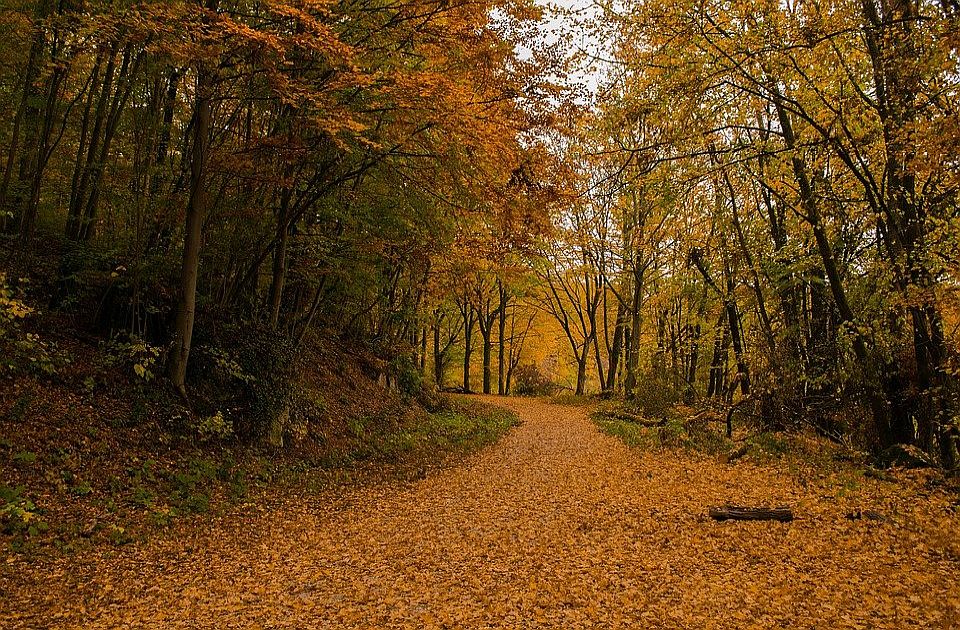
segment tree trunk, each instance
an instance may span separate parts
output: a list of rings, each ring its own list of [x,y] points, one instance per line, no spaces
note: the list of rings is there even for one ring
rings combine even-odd
[[[440,330],[441,324],[439,317],[433,328],[434,381],[438,389],[443,389],[444,358],[441,352]]]
[[[465,325],[464,329],[465,335],[463,365],[463,390],[468,393],[471,391],[470,384],[470,367],[472,351],[472,341],[474,322],[472,316],[469,318],[465,318]]]
[[[637,380],[637,370],[639,362],[639,351],[643,282],[643,270],[634,268],[633,297],[631,311],[631,317],[630,332],[627,346],[626,377],[624,385],[626,398],[633,398]]]
[[[709,509],[709,516],[714,519],[719,521],[730,520],[774,520],[782,522],[788,522],[792,521],[794,517],[792,511],[788,508],[782,507],[774,508],[752,507],[724,506]]]
[[[734,354],[737,364],[738,383],[743,395],[748,395],[750,390],[750,382],[749,369],[746,363],[744,352],[744,344],[738,310],[734,302],[731,299],[726,306],[729,323],[730,336],[733,346]]]
[[[688,368],[686,378],[687,389],[691,400],[695,396],[696,390],[696,384],[700,347],[699,343],[701,332],[701,325],[698,323],[692,326],[691,333],[690,348]]]
[[[289,220],[292,191],[288,188],[283,188],[280,197],[280,207],[277,220],[276,233],[277,244],[274,251],[272,275],[269,296],[269,326],[275,330],[279,322],[283,293],[287,272],[287,254],[290,232]]]
[[[599,337],[597,333],[597,325],[596,308],[588,309],[588,316],[591,328],[592,345],[594,352],[594,357],[597,368],[598,380],[603,390],[606,379],[602,356],[600,348]]]
[[[41,59],[46,43],[45,37],[40,22],[48,17],[52,9],[53,4],[52,0],[42,0],[38,3],[33,26],[35,30],[23,76],[23,85],[20,102],[14,118],[12,131],[5,164],[2,182],[0,186],[0,215],[6,211],[9,188],[17,156],[22,124],[33,106],[31,101],[38,96],[35,83],[39,75]],[[28,137],[25,150],[30,151],[31,145]]]
[[[119,126],[121,116],[132,90],[144,57],[144,52],[138,53],[131,64],[131,48],[129,45],[124,52],[121,67],[118,75],[116,88],[111,102],[101,143],[95,161],[87,166],[90,172],[89,191],[84,207],[79,237],[87,243],[92,239],[96,231],[96,219],[102,187],[103,174],[114,137]]]
[[[52,71],[48,82],[46,99],[42,112],[43,114],[37,122],[39,128],[36,141],[35,148],[32,164],[32,171],[25,172],[25,181],[30,181],[30,194],[21,214],[20,227],[20,233],[22,241],[28,241],[33,236],[39,211],[39,206],[43,179],[52,151],[51,142],[54,124],[54,119],[63,83],[66,76],[66,68],[58,67]],[[70,115],[68,110],[63,116]]]
[[[485,327],[481,325],[481,334],[483,341],[482,364],[482,374],[483,394],[491,394],[491,373],[492,327],[489,325]]]
[[[149,188],[151,197],[156,198],[160,196],[168,176],[166,170],[171,140],[181,72],[175,68],[169,68],[168,73],[166,91],[162,108],[162,119],[156,152],[155,163],[156,172],[151,179]],[[162,210],[156,213],[150,233],[147,238],[146,251],[166,250],[169,246],[171,228],[169,219],[166,211]]]
[[[506,394],[506,340],[505,338],[508,296],[501,284],[500,289],[500,298],[498,324],[498,394],[502,396]]]
[[[21,212],[20,223],[22,233],[23,191],[32,181],[38,155],[37,148],[40,144],[42,107],[37,104],[42,100],[42,92],[37,83],[40,76],[47,45],[43,22],[50,17],[54,9],[54,0],[39,0],[33,22],[34,32],[24,78],[24,84],[19,115],[20,121],[15,120],[15,132],[23,123],[24,135],[23,151],[20,156],[18,177],[21,189],[17,192],[16,205]],[[16,153],[16,138],[13,138],[8,153],[8,162],[4,177],[2,193],[5,201],[12,175],[13,163]]]
[[[311,305],[302,321],[300,330],[296,339],[296,345],[299,346],[303,341],[307,335],[316,314],[318,310],[324,294],[327,276],[323,275],[315,291]]]
[[[617,313],[614,335],[609,356],[609,362],[606,383],[602,384],[605,391],[613,391],[616,385],[616,380],[620,364],[620,357],[624,343],[624,330],[627,325],[627,308],[620,302],[618,302]]]
[[[185,221],[185,235],[179,297],[176,321],[168,367],[168,374],[174,385],[182,394],[186,394],[186,372],[190,354],[196,307],[196,294],[202,238],[202,226],[207,209],[206,168],[208,157],[209,132],[212,113],[212,78],[208,69],[202,65],[198,68],[196,91],[196,102],[191,167],[190,192]],[[208,9],[215,10],[219,0],[207,0]]]
[[[653,356],[652,367],[654,377],[661,378],[665,369],[666,341],[666,320],[665,313],[658,309],[655,314],[656,319],[657,343],[657,348]]]
[[[724,386],[724,376],[726,371],[727,355],[727,349],[729,345],[729,336],[728,329],[725,323],[727,320],[727,314],[725,310],[720,313],[715,332],[713,355],[709,372],[708,397],[722,397]]]
[[[58,57],[64,46],[57,36],[50,43],[52,70],[46,82],[46,94],[41,109],[31,108],[29,132],[21,165],[21,182],[30,185],[30,192],[26,203],[22,208],[20,219],[20,235],[23,242],[29,241],[33,236],[37,220],[44,174],[54,148],[59,139],[52,137],[60,99],[70,65],[62,62]],[[63,112],[63,120],[68,119],[72,103]],[[74,102],[82,97],[82,90],[77,96]]]
[[[580,354],[577,358],[577,376],[575,392],[575,396],[581,396],[585,393],[586,375],[586,368],[589,350],[589,340],[585,340]]]
[[[502,396],[506,394],[506,355],[504,335],[505,326],[502,321],[498,329],[500,333],[498,341],[498,395]],[[506,316],[501,314],[501,320]]]

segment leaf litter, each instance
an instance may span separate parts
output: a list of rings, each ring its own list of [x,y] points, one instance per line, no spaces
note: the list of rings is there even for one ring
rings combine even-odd
[[[523,423],[499,442],[454,467],[436,471],[415,482],[386,481],[325,494],[287,497],[268,510],[256,505],[136,545],[33,563],[11,556],[0,576],[0,628],[960,628],[960,520],[950,496],[865,478],[854,491],[839,493],[827,483],[800,483],[797,476],[772,464],[729,463],[682,451],[637,451],[596,430],[582,408],[554,406],[535,400],[500,400],[517,411]],[[707,506],[727,504],[791,505],[798,518],[793,522],[716,522],[706,516]],[[885,515],[884,520],[846,518],[857,509]]]

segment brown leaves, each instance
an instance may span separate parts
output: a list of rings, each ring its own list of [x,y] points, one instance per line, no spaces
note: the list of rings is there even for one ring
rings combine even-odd
[[[818,485],[801,486],[793,474],[744,462],[730,465],[677,452],[637,453],[594,430],[580,409],[548,406],[535,401],[511,400],[525,424],[461,467],[434,473],[411,485],[386,484],[353,489],[344,496],[290,497],[277,512],[250,511],[197,527],[138,550],[126,548],[121,556],[60,561],[56,567],[26,567],[19,581],[6,580],[21,596],[3,600],[0,624],[11,628],[42,618],[56,627],[138,627],[521,628],[819,628],[948,627],[960,609],[958,558],[945,544],[955,544],[960,525],[945,496],[921,498],[904,487],[863,478],[856,490],[843,489],[829,475]],[[798,520],[790,523],[714,523],[703,514],[704,504],[795,504]],[[852,505],[892,516],[885,521],[848,521]],[[55,608],[65,616],[55,620],[43,615]]]

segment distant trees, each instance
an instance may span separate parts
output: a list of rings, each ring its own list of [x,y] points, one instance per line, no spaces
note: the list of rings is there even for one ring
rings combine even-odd
[[[599,381],[604,382],[603,375],[604,367],[599,355],[597,314],[604,290],[604,279],[599,268],[591,240],[592,235],[586,231],[588,225],[596,225],[589,218],[581,222],[580,214],[574,214],[577,223],[566,231],[566,237],[562,236],[552,244],[552,251],[546,255],[540,278],[545,286],[541,292],[543,310],[555,319],[567,341],[576,363],[576,383],[574,391],[577,396],[585,393],[588,360],[591,352],[595,352]]]
[[[430,324],[436,342],[434,356],[435,382],[440,386],[444,381],[444,371],[450,360],[448,355],[456,347],[462,354],[460,385],[464,391],[472,391],[476,344],[480,342],[480,372],[482,393],[509,394],[511,374],[521,359],[523,348],[530,334],[536,312],[530,301],[531,276],[525,265],[508,265],[503,258],[498,262],[482,258],[472,260],[466,259],[456,261],[439,274],[444,277],[438,296],[441,301]]]

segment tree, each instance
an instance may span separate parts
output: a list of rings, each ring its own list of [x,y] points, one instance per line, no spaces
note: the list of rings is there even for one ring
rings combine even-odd
[[[956,133],[955,110],[938,96],[956,91],[954,45],[945,34],[956,14],[949,7],[903,3],[796,5],[644,2],[607,14],[616,44],[610,94],[589,128],[588,162],[594,173],[613,173],[616,180],[640,162],[646,203],[675,208],[671,224],[682,218],[692,221],[671,236],[712,294],[711,302],[694,307],[705,315],[719,307],[709,390],[726,388],[726,348],[732,343],[742,395],[749,376],[773,369],[787,377],[753,384],[752,390],[783,422],[812,422],[828,436],[847,429],[835,402],[855,397],[867,401],[880,443],[915,442],[948,463],[955,457],[953,430],[940,411],[952,409],[956,382],[939,367],[948,353],[942,331],[943,286],[938,286],[927,235],[956,208],[956,169],[948,159],[931,163],[919,154],[944,156],[930,132],[935,124],[950,138]],[[680,331],[692,323],[675,326],[668,316],[679,308],[656,312],[660,350],[681,356]],[[621,298],[617,320],[624,340],[642,311]],[[680,279],[683,269],[665,259],[657,276]],[[631,390],[636,362],[628,348],[625,386]],[[635,120],[654,132],[625,134],[618,130],[636,130]],[[751,352],[751,338],[762,341],[764,353]],[[671,171],[675,184],[657,187]],[[679,187],[688,191],[682,201],[672,194]],[[609,283],[619,294],[626,282]]]

